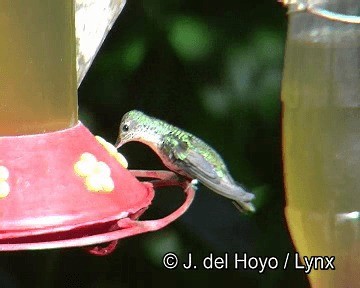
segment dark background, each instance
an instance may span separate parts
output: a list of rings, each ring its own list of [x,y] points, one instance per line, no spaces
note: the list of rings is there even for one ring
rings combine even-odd
[[[248,216],[241,215],[230,202],[200,185],[193,204],[185,215],[163,230],[122,240],[114,253],[105,257],[90,256],[80,249],[9,253],[1,256],[1,287],[219,287],[309,287],[304,274],[291,268],[268,270],[261,274],[255,271],[241,269],[188,271],[184,269],[166,270],[162,264],[162,256],[168,252],[175,252],[184,262],[191,252],[194,260],[199,262],[211,252],[218,257],[230,252],[230,259],[237,251],[241,256],[245,252],[250,256],[277,257],[281,268],[287,252],[294,253],[284,216],[285,201],[281,165],[281,114],[280,89],[287,21],[285,8],[274,0],[250,1],[225,0],[221,1],[147,0],[140,1],[130,0],[111,31],[79,90],[80,119],[95,133],[114,143],[117,135],[118,124],[123,114],[132,109],[138,109],[176,125],[200,137],[213,146],[223,156],[234,178],[256,194],[257,214]],[[141,144],[129,143],[120,150],[127,158],[132,169],[163,169],[162,164],[151,150]],[[182,200],[182,194],[163,190],[158,192],[153,205],[143,218],[160,218],[173,211]]]

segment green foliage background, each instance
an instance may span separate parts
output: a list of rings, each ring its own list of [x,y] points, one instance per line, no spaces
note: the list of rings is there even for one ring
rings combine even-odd
[[[231,202],[200,186],[194,203],[184,216],[163,230],[122,240],[113,255],[101,258],[88,255],[81,249],[12,253],[2,256],[2,287],[262,287],[308,287],[307,281],[302,272],[289,269],[266,270],[262,275],[256,271],[231,269],[219,271],[200,269],[191,272],[181,268],[169,271],[162,266],[162,256],[168,252],[176,252],[182,261],[186,261],[188,253],[192,253],[195,262],[212,253],[216,256],[246,252],[249,256],[278,257],[281,266],[287,252],[294,253],[284,217],[285,198],[283,189],[281,159],[280,89],[286,31],[286,10],[274,0],[242,1],[230,0],[216,1],[154,0],[129,0],[79,90],[80,118],[93,132],[114,143],[117,135],[118,124],[123,114],[132,109],[138,109],[190,131],[215,147],[226,161],[235,179],[255,193],[258,212],[252,216],[241,216]],[[130,163],[130,168],[155,169],[164,168],[152,151],[142,145],[130,143],[121,150]],[[144,217],[158,219],[171,211],[182,201],[181,194],[164,190],[157,194],[154,205]]]

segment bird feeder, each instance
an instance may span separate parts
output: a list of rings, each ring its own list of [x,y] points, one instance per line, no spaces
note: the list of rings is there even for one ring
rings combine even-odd
[[[118,239],[162,228],[183,214],[192,202],[195,193],[188,181],[176,181],[173,173],[168,171],[129,171],[124,157],[118,153],[115,147],[99,136],[95,136],[77,119],[77,89],[105,36],[124,5],[124,1],[90,1],[54,0],[44,5],[40,0],[32,1],[30,8],[19,0],[0,0],[2,11],[0,18],[0,31],[4,42],[0,51],[0,59],[3,71],[0,75],[0,216],[0,251],[59,248],[85,246],[91,254],[108,255],[115,247]],[[150,205],[154,197],[154,188],[177,184],[184,190],[186,198],[182,206],[171,214],[161,219],[144,221],[137,220]],[[140,182],[136,177],[156,179],[150,182]],[[102,13],[95,23],[94,10]],[[78,61],[77,70],[75,63],[75,54]],[[75,20],[77,45],[75,43]]]
[[[288,7],[289,21],[282,84],[282,108],[284,177],[287,198],[285,213],[290,234],[301,260],[329,261],[322,266],[318,261],[309,274],[311,287],[322,288],[359,287],[360,279],[358,275],[360,264],[360,180],[359,176],[360,166],[360,135],[359,131],[360,121],[359,113],[360,103],[360,55],[359,51],[360,35],[360,0],[282,0]]]

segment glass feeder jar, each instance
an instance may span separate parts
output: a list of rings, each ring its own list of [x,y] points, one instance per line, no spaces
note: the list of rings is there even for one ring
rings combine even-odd
[[[286,217],[291,236],[303,262],[305,257],[323,256],[321,258],[312,258],[317,260],[318,270],[312,269],[309,276],[312,287],[323,288],[360,287],[360,277],[358,273],[360,266],[360,0],[291,0],[283,2],[288,5],[289,19],[282,89],[283,117],[283,153],[286,196]]]

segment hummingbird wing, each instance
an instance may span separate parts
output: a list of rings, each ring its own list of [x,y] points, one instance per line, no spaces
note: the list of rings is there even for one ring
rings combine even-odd
[[[210,179],[214,182],[220,182],[220,180],[214,166],[202,155],[194,149],[192,149],[193,145],[188,141],[191,141],[191,138],[186,139],[182,139],[172,134],[164,135],[163,144],[163,149],[167,152],[174,164],[187,174],[193,178],[201,180],[202,179]]]
[[[236,207],[243,212],[250,211],[254,213],[255,209],[253,205],[250,201],[254,199],[255,196],[251,193],[247,192],[241,186],[236,184],[229,174],[222,180],[218,173],[224,173],[224,171],[217,171],[214,165],[196,148],[198,143],[195,142],[200,140],[191,135],[182,136],[182,137],[170,133],[170,134],[164,136],[162,147],[179,173],[198,180],[210,189],[217,193],[233,200]],[[228,174],[224,165],[221,168]]]

